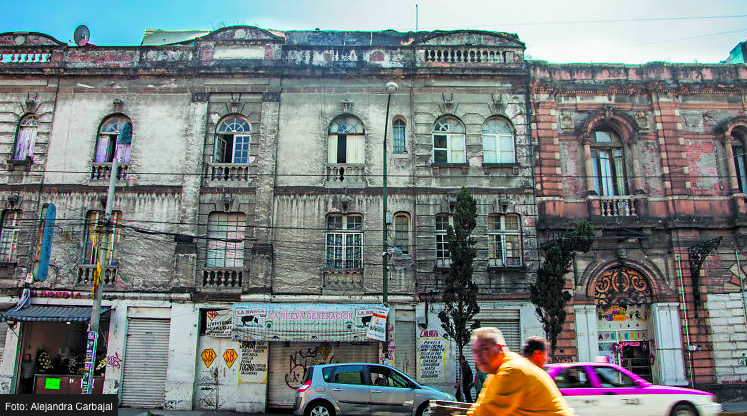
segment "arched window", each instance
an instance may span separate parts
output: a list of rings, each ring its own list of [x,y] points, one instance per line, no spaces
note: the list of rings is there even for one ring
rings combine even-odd
[[[409,223],[409,214],[403,212],[394,214],[394,246],[401,250],[404,255],[409,253],[410,240]]]
[[[326,221],[325,262],[325,268],[332,269],[363,269],[362,259],[363,235],[363,219],[362,215],[356,214],[349,215],[335,214],[328,214]]]
[[[625,168],[623,146],[617,134],[611,130],[600,129],[593,132],[590,150],[595,190],[599,196],[616,196],[627,195],[627,187],[625,173]]]
[[[223,163],[244,164],[249,163],[251,128],[249,122],[243,117],[234,115],[226,117],[218,124],[216,131],[216,136],[214,148],[214,163]]]
[[[22,161],[33,158],[34,149],[37,135],[38,121],[38,117],[32,114],[22,118],[18,126],[16,137],[13,160]]]
[[[747,152],[747,146],[744,145],[747,143],[747,128],[742,126],[732,129],[731,140],[730,144],[732,148],[734,163],[739,190],[743,193],[747,193],[747,162],[746,164],[747,158],[744,152]]]
[[[406,124],[404,120],[400,118],[396,118],[393,123],[393,153],[397,154],[406,153]]]
[[[504,215],[494,214],[488,215],[488,254],[489,266],[498,267],[516,267],[521,266],[521,234],[520,219],[519,215],[511,214]]]
[[[433,164],[456,163],[466,163],[465,140],[465,129],[463,124],[455,118],[451,117],[445,117],[438,120],[434,123],[432,135],[433,135]]]
[[[95,158],[95,163],[110,163],[115,157],[122,163],[129,163],[133,128],[130,119],[121,115],[111,117],[104,121],[99,130]]]
[[[354,116],[346,115],[336,117],[329,126],[328,137],[328,164],[335,164],[345,163],[349,164],[363,164],[365,159],[365,133],[364,128],[360,120]]]
[[[490,118],[484,123],[482,128],[483,150],[483,157],[484,163],[515,163],[516,160],[515,155],[514,134],[512,129],[508,122],[499,118]]]

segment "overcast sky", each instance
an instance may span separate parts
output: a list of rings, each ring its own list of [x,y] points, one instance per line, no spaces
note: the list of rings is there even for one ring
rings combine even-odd
[[[70,42],[76,25],[85,24],[91,31],[91,42],[98,45],[139,45],[146,29],[181,30],[211,30],[230,25],[245,24],[280,30],[377,30],[393,29],[401,31],[416,30],[416,4],[419,4],[418,30],[451,30],[468,28],[516,33],[527,46],[526,54],[532,58],[554,62],[595,62],[640,63],[655,61],[712,63],[724,60],[736,44],[747,39],[747,0],[626,0],[622,1],[586,0],[507,1],[443,0],[280,0],[268,1],[246,0],[144,0],[120,1],[0,0],[0,31],[34,31],[48,34],[63,42]]]

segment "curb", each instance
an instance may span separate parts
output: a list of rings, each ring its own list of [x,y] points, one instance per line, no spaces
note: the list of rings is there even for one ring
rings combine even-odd
[[[723,416],[747,416],[747,411],[734,411],[730,412],[726,411],[728,412],[722,412],[718,415]]]

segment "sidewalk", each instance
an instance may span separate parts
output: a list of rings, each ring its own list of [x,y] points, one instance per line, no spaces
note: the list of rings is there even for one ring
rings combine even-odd
[[[747,416],[747,402],[723,402],[722,405],[723,409],[722,414],[724,416]]]

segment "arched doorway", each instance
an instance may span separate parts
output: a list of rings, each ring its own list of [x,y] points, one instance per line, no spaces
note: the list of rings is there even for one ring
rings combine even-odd
[[[596,305],[598,333],[598,346],[600,355],[605,356],[612,362],[620,365],[648,380],[653,382],[652,369],[654,358],[654,330],[651,317],[652,291],[648,280],[638,269],[621,264],[604,271],[594,282],[594,296]]]

